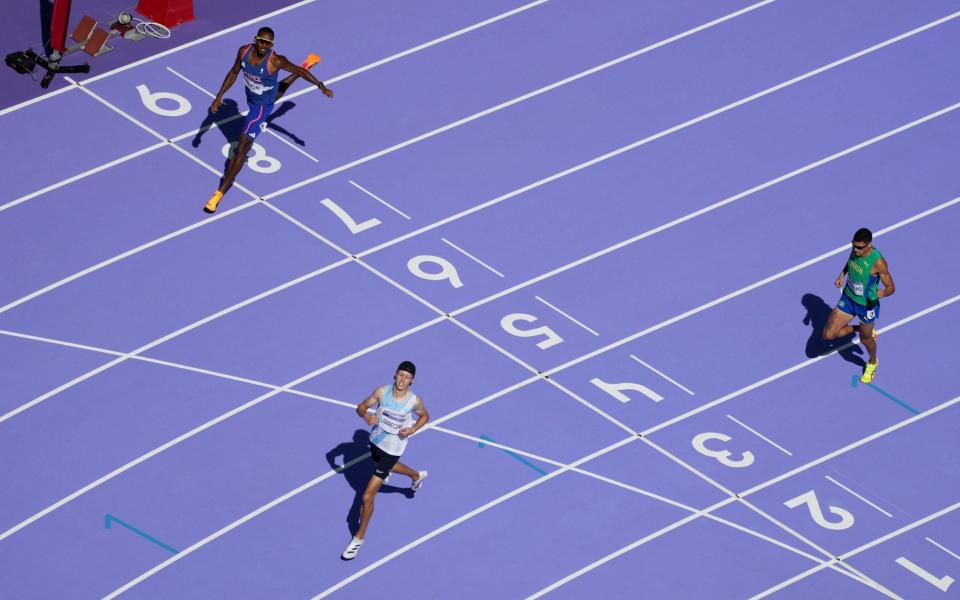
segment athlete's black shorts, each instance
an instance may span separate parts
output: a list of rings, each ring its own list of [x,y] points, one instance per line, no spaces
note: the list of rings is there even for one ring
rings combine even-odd
[[[386,479],[387,475],[398,461],[400,457],[387,453],[371,442],[370,444],[371,458],[375,466],[374,475],[382,479]]]

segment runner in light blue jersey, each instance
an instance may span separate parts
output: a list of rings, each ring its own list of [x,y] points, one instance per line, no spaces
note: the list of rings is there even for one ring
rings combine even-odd
[[[408,360],[399,365],[394,377],[394,384],[377,387],[368,398],[358,404],[356,411],[372,428],[370,436],[371,458],[374,462],[375,470],[366,487],[362,499],[359,527],[341,556],[342,560],[351,560],[356,556],[363,542],[374,508],[375,496],[392,471],[410,477],[412,491],[417,492],[428,474],[427,470],[417,471],[398,461],[408,443],[408,438],[425,425],[430,417],[421,398],[410,390],[416,371],[415,365]],[[377,405],[375,415],[367,411]]]

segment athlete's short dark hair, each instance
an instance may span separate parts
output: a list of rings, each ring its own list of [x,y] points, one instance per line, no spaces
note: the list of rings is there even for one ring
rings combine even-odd
[[[267,27],[262,27],[257,31],[257,36],[260,36],[264,34],[269,34],[271,38],[275,38],[275,36],[274,32],[271,28]]]
[[[410,373],[411,377],[415,377],[416,372],[416,368],[414,364],[410,361],[404,361],[400,363],[396,371],[404,371]]]
[[[868,243],[872,241],[872,233],[869,229],[865,228],[861,228],[856,231],[853,238],[853,242],[862,243]]]

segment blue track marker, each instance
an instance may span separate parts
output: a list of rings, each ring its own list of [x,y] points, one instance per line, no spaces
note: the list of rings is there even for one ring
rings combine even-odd
[[[523,457],[518,455],[511,451],[500,448],[499,449],[542,475],[547,475],[548,473],[527,460]],[[480,438],[489,442],[496,443],[492,439],[485,435],[481,434]],[[478,448],[484,448],[485,444],[482,442],[478,442]]]
[[[105,515],[105,525],[106,529],[111,529],[113,521],[138,535],[154,543],[175,554],[177,554],[179,551],[145,533],[123,521],[109,514]]]
[[[898,404],[913,414],[919,414],[919,411],[880,388],[871,383],[863,384],[869,387]],[[852,375],[851,384],[853,388],[856,388],[860,383],[858,375]]]

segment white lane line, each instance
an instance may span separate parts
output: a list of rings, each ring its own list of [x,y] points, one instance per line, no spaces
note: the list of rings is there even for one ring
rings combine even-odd
[[[536,299],[556,312],[581,327],[595,336],[600,336],[596,331],[549,302],[540,296],[535,296]]]
[[[518,189],[406,234],[392,241],[386,242],[363,252],[360,257],[380,249],[483,209],[605,161],[739,107],[770,94],[866,55],[960,16],[959,11],[949,16],[900,35],[771,87],[641,139],[637,141],[554,174]],[[264,198],[269,198],[284,192],[291,188],[269,194]]]
[[[463,249],[452,242],[445,238],[441,238],[442,241],[456,250],[492,272],[503,279],[504,275],[489,265],[472,254]]]
[[[766,436],[729,414],[727,414],[726,417],[743,428],[752,433],[761,439],[782,452],[792,457],[792,453]]]
[[[252,200],[211,216],[209,216],[186,227],[146,243],[115,256],[100,262],[74,274],[46,286],[27,295],[0,307],[0,314],[89,274],[153,247],[180,235],[201,227],[209,223],[226,217],[258,203],[258,200]]]
[[[0,542],[27,526],[108,481],[159,454],[235,415],[257,405],[282,392],[290,392],[292,388],[306,381],[341,365],[435,324],[443,319],[437,318],[376,343],[335,361],[252,400],[204,423],[168,442],[144,454],[72,493],[0,534]]]
[[[659,370],[642,360],[633,354],[629,354],[630,358],[647,368],[690,395],[695,395],[693,391],[679,383]]]
[[[62,187],[136,158],[165,146],[167,142],[159,142],[88,170],[65,179],[0,205],[0,212],[8,209],[46,193]]]
[[[692,416],[733,399],[827,358],[846,348],[854,346],[852,342],[829,353],[804,361],[758,381],[748,385],[708,403],[640,432],[645,436],[665,428]],[[929,307],[882,328],[877,330],[878,334],[891,331],[919,318],[948,306],[960,300],[960,293],[935,305]]]
[[[181,51],[255,24],[261,24],[265,20],[304,6],[312,3],[316,0],[301,0],[301,1],[260,16],[210,34],[156,54],[98,75],[85,79],[84,84],[92,83],[112,76],[125,71]]]
[[[730,203],[772,186],[919,125],[960,108],[960,102],[925,116],[856,145],[805,166],[746,191],[684,216],[590,255],[505,290],[457,310],[452,315],[461,313],[538,282],[602,256]],[[247,208],[255,203],[248,203],[208,219],[188,228],[178,230],[151,242],[145,244],[53,284],[1,309],[0,311],[47,292],[105,266],[184,233],[209,221]],[[363,256],[403,241],[414,236],[405,235],[362,252],[359,256]],[[434,225],[439,226],[454,219],[444,219]],[[469,210],[453,217],[457,218],[470,214]],[[185,138],[195,134],[195,130],[179,137]],[[522,188],[508,194],[515,195],[523,192]],[[173,138],[174,143],[181,138]]]
[[[699,518],[705,514],[713,511],[735,501],[734,499],[729,498],[712,506],[674,522],[652,533],[581,568],[527,597],[527,600],[534,600],[540,598],[584,574],[633,550],[638,547],[662,536]]]
[[[241,409],[226,413],[189,433],[152,451],[147,453],[100,479],[57,502],[0,535],[0,541],[26,526],[90,490],[157,454],[189,437],[247,408],[254,404],[249,404]],[[474,402],[437,420],[433,424],[439,424],[500,397],[522,388],[534,382],[542,380],[542,375],[534,375]],[[438,317],[433,320],[393,337],[345,358],[323,368],[326,369],[333,368],[356,357],[393,342],[395,340],[444,320],[444,317]],[[769,381],[799,369],[824,357],[820,357],[786,370],[770,378],[743,388],[734,394],[744,393]],[[886,328],[887,329],[900,325],[941,308],[959,299],[960,294],[953,298],[926,309],[904,320],[898,324],[896,323]],[[950,404],[949,403],[931,411],[924,412],[881,433],[888,433],[914,420],[938,411]],[[654,428],[649,431],[654,431],[697,413],[691,412],[685,416],[681,415],[681,419],[671,420]],[[812,462],[783,476],[789,476],[795,472],[814,466],[818,462]],[[744,496],[759,490],[760,488],[756,487],[740,494]],[[725,401],[735,395],[728,395],[716,402]],[[299,384],[299,380],[284,387],[292,387]],[[255,404],[265,398],[253,401]],[[780,479],[773,479],[771,485]],[[311,377],[320,373],[315,372]],[[954,401],[960,401],[959,397]],[[867,438],[865,442],[873,438]],[[832,457],[834,453],[826,458]],[[847,447],[844,451],[852,447]]]
[[[724,22],[771,3],[773,0],[764,1],[727,15],[618,58],[538,89],[441,127],[407,140],[375,153],[268,194],[264,198],[269,199],[294,190],[358,165],[424,140],[444,132],[557,88],[650,51]]]
[[[409,543],[397,550],[349,576],[315,596],[312,600],[318,600],[326,597],[357,579],[410,550],[456,526],[510,499],[566,472],[579,465],[617,449],[625,444],[632,442],[637,438],[632,436],[580,459],[566,466],[539,478],[455,519]]]
[[[829,453],[755,486],[739,493],[740,497],[747,497],[804,471],[808,470],[825,462],[887,435],[918,421],[940,412],[960,403],[960,395],[935,407],[893,425]]]
[[[327,80],[332,83],[398,59],[418,51],[481,27],[543,3],[549,0],[539,0],[532,3],[463,29],[393,55],[347,73]],[[79,87],[92,83],[100,79],[206,41],[263,19],[315,1],[316,0],[306,0],[259,18],[205,37],[114,70],[91,78],[85,79]],[[62,186],[93,173],[118,165],[126,161],[118,159],[80,175],[72,177],[30,194],[16,202],[21,202]],[[78,87],[74,85],[28,101],[1,111],[0,116],[12,111]],[[177,142],[196,135],[201,129],[196,129],[172,138],[170,141]],[[217,122],[217,126],[241,118],[245,112]],[[160,147],[159,144],[137,152],[137,156]],[[130,155],[126,158],[127,161],[134,156]],[[293,97],[300,94],[292,94],[288,97]],[[0,211],[5,207],[0,205]]]
[[[740,496],[735,495],[733,491],[724,486],[717,481],[652,441],[648,438],[642,438],[645,443],[674,462],[745,506],[768,521],[823,555],[827,559],[834,558],[835,554],[828,551],[813,541]],[[892,592],[850,565],[845,564],[844,567],[856,575],[855,579],[892,598],[898,598]]]
[[[267,133],[294,150],[304,156],[316,163],[320,161],[303,149],[275,131],[271,130],[268,125],[266,132]],[[215,94],[207,90],[172,68],[168,66],[165,69],[206,95],[211,98],[216,98]]]
[[[612,451],[636,439],[629,437],[575,462],[558,469],[504,495],[438,528],[356,573],[351,577],[322,593],[328,594],[388,561],[457,525],[511,498],[553,478],[588,460]],[[130,589],[168,566],[192,553],[203,546],[229,532],[266,511],[314,486],[338,472],[329,472],[308,482],[233,522],[128,582],[104,598],[109,600]],[[369,455],[365,455],[351,462],[351,465]]]
[[[0,541],[22,528],[70,501],[74,498],[92,489],[101,483],[106,481],[154,455],[204,429],[232,415],[232,412],[223,415],[203,426],[184,436],[150,452],[99,480],[67,497],[7,531],[0,535]],[[437,425],[440,422],[447,420],[501,396],[526,386],[533,382],[541,379],[542,375],[535,375],[475,402],[438,420]],[[806,363],[802,363],[765,380],[741,389],[738,393],[744,393],[769,381],[810,364],[824,357],[819,357]],[[960,294],[954,298],[924,310],[898,323],[902,324],[943,307],[959,299],[960,299]],[[960,200],[960,197],[955,200],[922,212],[900,223],[912,222],[912,221],[934,213],[940,210],[945,206]],[[407,332],[400,334],[401,337],[408,334],[430,326],[443,320],[443,317],[439,317]],[[650,431],[654,431],[696,413],[692,412],[677,418],[657,426]],[[327,367],[332,368],[353,359],[355,356],[351,355]],[[390,343],[399,337],[395,336],[381,342],[376,347]],[[729,395],[714,402],[714,405],[734,396]],[[368,349],[356,355],[358,356],[370,350]],[[883,231],[889,231],[896,227],[891,227]],[[291,383],[290,387],[299,383],[299,379],[296,383]],[[896,324],[885,329],[888,329],[899,325]],[[842,247],[840,250],[846,249],[846,247]],[[678,319],[672,319],[671,322],[673,322]],[[829,256],[834,253],[828,253]]]
[[[348,462],[336,469],[330,470],[282,496],[262,506],[254,511],[213,533],[163,562],[104,597],[104,600],[111,600],[173,563],[187,556],[203,546],[227,533],[237,527],[290,498],[295,496],[302,492],[366,459],[370,456],[368,452]]]
[[[133,357],[219,318],[295,285],[303,280],[309,279],[351,260],[342,258],[342,260],[323,267],[289,282],[280,285],[214,313],[144,345],[84,374],[79,376],[64,384],[0,416],[1,423],[57,394]]]
[[[702,512],[697,508],[672,499],[603,475],[598,474],[575,466],[571,471],[638,494],[694,514]],[[704,517],[780,547],[815,562],[822,563],[824,560],[797,548],[736,523],[709,513],[702,513]],[[515,453],[522,456],[544,462],[559,467],[563,467],[565,463],[533,454],[516,448],[497,443],[443,427],[435,426],[435,430],[450,435]],[[850,576],[856,578],[839,567],[832,567]]]
[[[899,529],[874,540],[842,555],[839,559],[844,560],[861,553],[873,547],[943,516],[960,508],[960,501]],[[763,591],[754,596],[749,600],[761,600],[801,580],[822,570],[827,566],[821,565],[810,569]],[[837,563],[836,558],[829,563]]]
[[[956,559],[960,561],[960,555],[950,550],[949,549],[933,540],[929,537],[925,537],[926,541],[927,541]]]
[[[39,102],[66,92],[73,90],[74,86],[68,86],[22,102],[0,110],[0,117]]]
[[[890,518],[894,517],[893,515],[879,506],[840,482],[829,475],[825,475],[825,479],[826,479],[852,495],[871,507]]]
[[[806,544],[820,552],[829,559],[833,555],[805,537],[744,500],[737,498],[733,492],[655,444],[647,439],[643,441],[679,464],[683,467],[719,489],[732,498],[735,498],[748,506],[753,510]],[[533,371],[531,366],[491,341],[457,320],[446,316],[453,322],[481,341],[509,358],[523,367]],[[632,435],[636,432],[553,380],[547,380],[571,397],[575,399]],[[439,314],[444,314],[441,310],[419,296],[362,261],[358,259],[359,263],[387,282]],[[848,565],[844,565],[857,575],[853,578],[891,597],[896,597],[885,588],[862,573]],[[296,224],[314,235],[320,236],[313,232],[306,226],[278,210],[282,214]]]
[[[826,157],[816,161],[742,192],[692,212],[567,264],[455,310],[451,315],[457,315],[504,296],[611,253],[712,211],[788,180],[891,137],[954,111],[960,108],[960,102],[958,102]],[[398,238],[361,253],[359,257],[365,255],[403,240]]]
[[[361,191],[406,219],[409,220],[412,218],[408,215],[384,200],[364,187],[352,180],[349,180],[349,183]]]
[[[130,356],[134,360],[187,371],[268,389],[280,389],[281,386],[225,373],[160,359],[142,356]],[[29,334],[6,330],[0,330],[0,335],[66,347],[119,357],[125,356],[124,352]],[[356,404],[347,402],[311,393],[291,389],[285,391],[290,394],[306,397],[355,409]]]
[[[415,53],[435,45],[463,35],[546,3],[549,0],[537,0],[527,4],[500,14],[464,28],[401,52],[333,78],[328,79],[325,83],[334,83]],[[294,98],[317,89],[313,87],[309,87],[292,94],[288,97]]]

